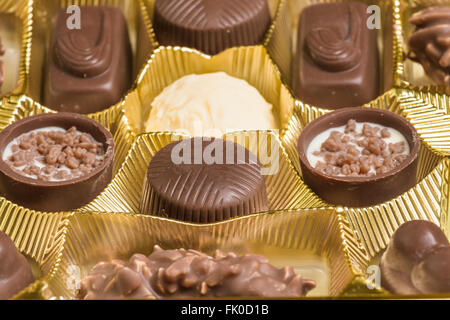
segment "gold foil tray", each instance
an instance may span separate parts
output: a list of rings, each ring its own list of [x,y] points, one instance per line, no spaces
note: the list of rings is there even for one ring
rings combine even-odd
[[[13,241],[18,249],[27,259],[30,264],[35,280],[35,282],[21,292],[36,291],[40,286],[39,279],[47,275],[51,270],[52,265],[56,261],[52,255],[52,248],[57,242],[57,240],[61,233],[61,225],[71,213],[43,213],[21,208],[6,200],[0,201],[0,230],[6,233]],[[16,297],[23,295],[18,291]]]
[[[325,296],[352,295],[355,291],[378,296],[380,289],[369,289],[363,273],[368,263],[367,256],[342,216],[331,209],[317,209],[254,215],[215,224],[188,224],[162,218],[136,215],[92,214],[75,214],[68,218],[68,222],[58,231],[59,241],[55,242],[51,252],[58,252],[58,258],[48,275],[41,280],[39,285],[22,294],[22,298],[67,299],[76,299],[80,280],[86,276],[95,263],[115,258],[127,259],[134,253],[150,254],[156,244],[168,249],[185,247],[200,250],[210,254],[219,248],[226,251],[233,251],[239,254],[252,253],[263,254],[274,264],[279,267],[291,265],[306,277],[314,278],[318,284],[315,295],[312,290],[310,296]],[[319,264],[320,271],[308,275],[308,266]]]
[[[263,165],[266,172],[264,176],[269,200],[270,210],[285,210],[303,208],[317,208],[325,205],[303,182],[293,167],[278,139],[277,135],[271,132],[258,131],[254,132],[249,131],[230,134],[224,137],[241,144],[255,154]],[[149,163],[156,152],[168,144],[179,140],[181,136],[168,133],[153,133],[139,135],[124,164],[111,184],[91,203],[79,210],[85,212],[140,213],[139,205],[142,196],[144,181]]]
[[[0,58],[5,64],[5,78],[0,93],[1,95],[16,94],[24,91],[26,83],[26,78],[30,69],[30,63],[28,58],[30,54],[31,50],[32,20],[33,16],[32,9],[33,0],[8,0],[0,2],[0,35],[2,42],[6,50],[5,55]]]
[[[414,219],[424,219],[432,221],[438,224],[447,217],[447,199],[449,192],[445,174],[448,173],[448,160],[433,147],[433,137],[429,138],[419,125],[422,118],[417,116],[413,124],[419,132],[422,144],[419,154],[419,160],[416,186],[398,197],[379,205],[366,208],[338,208],[346,214],[357,235],[365,246],[370,256],[373,256],[386,246],[393,232],[404,222]],[[303,127],[310,122],[329,111],[323,109],[312,107],[297,101],[297,106],[289,123],[288,128],[281,138],[296,169],[301,174],[300,165],[297,150],[297,140]],[[371,108],[383,108],[412,119],[411,113],[404,110],[397,93],[394,88],[364,107]]]

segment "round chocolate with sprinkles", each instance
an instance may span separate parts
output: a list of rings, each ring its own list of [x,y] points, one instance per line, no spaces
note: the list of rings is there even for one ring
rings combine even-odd
[[[81,115],[73,113],[53,113],[37,115],[25,118],[14,123],[0,132],[0,194],[9,200],[30,209],[49,212],[72,210],[80,207],[91,201],[105,188],[112,178],[112,173],[114,150],[114,142],[112,134],[103,126],[96,121]]]

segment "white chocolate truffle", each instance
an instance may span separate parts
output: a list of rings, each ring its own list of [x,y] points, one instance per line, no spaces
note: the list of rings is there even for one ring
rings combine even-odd
[[[225,133],[240,130],[268,130],[277,128],[272,105],[268,103],[256,89],[243,80],[232,77],[223,72],[198,75],[194,74],[182,77],[164,89],[162,93],[153,100],[149,118],[146,124],[146,131],[177,131],[193,136],[205,136],[220,137]]]

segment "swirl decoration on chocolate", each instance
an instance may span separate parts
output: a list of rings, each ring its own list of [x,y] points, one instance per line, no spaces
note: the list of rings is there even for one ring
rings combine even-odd
[[[235,254],[217,251],[213,257],[195,250],[178,249],[174,250],[164,250],[156,245],[152,254],[147,257],[141,254],[134,254],[127,263],[120,260],[114,260],[110,262],[101,262],[92,268],[89,274],[81,283],[81,289],[78,296],[82,299],[146,299],[210,297],[299,297],[303,296],[316,287],[315,281],[306,279],[295,273],[293,267],[287,267],[279,269],[270,264],[264,256],[253,254],[248,254],[239,257]]]
[[[338,72],[351,69],[359,65],[361,56],[360,39],[362,25],[360,17],[355,7],[349,5],[348,10],[348,31],[347,35],[343,35],[337,30],[330,27],[320,27],[312,29],[306,36],[306,45],[312,58],[316,64],[326,70],[333,72]]]
[[[111,63],[112,52],[111,41],[112,34],[106,30],[107,26],[112,24],[113,22],[109,13],[103,10],[97,10],[96,15],[101,26],[97,40],[94,44],[88,37],[89,28],[78,30],[71,30],[58,36],[56,41],[55,48],[56,59],[61,67],[74,75],[85,78],[94,77],[101,74],[107,70]]]
[[[408,42],[409,48],[408,57],[412,60],[421,63],[427,76],[439,85],[450,86],[450,7],[430,7],[412,15],[409,22],[416,26],[416,28],[410,37]]]

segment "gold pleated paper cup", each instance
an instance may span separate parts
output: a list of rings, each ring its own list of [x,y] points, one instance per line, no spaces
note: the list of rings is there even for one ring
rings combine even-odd
[[[1,198],[0,203],[0,230],[6,233],[12,240],[15,244],[17,248],[26,258],[30,264],[35,281],[16,295],[10,299],[21,296],[26,292],[33,292],[40,287],[40,283],[39,279],[49,274],[51,268],[55,261],[49,252],[59,236],[58,232],[61,230],[61,225],[71,213],[66,212],[54,213],[45,213],[21,208],[7,200]]]
[[[5,79],[0,91],[0,96],[12,94],[19,94],[24,92],[26,84],[26,79],[30,69],[30,65],[29,56],[31,51],[32,21],[33,16],[32,9],[33,0],[7,0],[0,3],[0,35],[2,43],[6,50],[4,55],[0,58],[5,64]]]
[[[360,2],[374,7],[370,8],[370,14],[379,15],[379,19],[373,21],[378,22],[380,29],[377,30],[377,38],[379,58],[379,71],[380,77],[379,81],[380,95],[393,88],[395,81],[395,72],[398,68],[396,67],[402,57],[399,54],[399,48],[396,44],[396,39],[393,34],[396,27],[394,18],[396,11],[395,2],[398,0],[288,0],[288,8],[291,24],[289,32],[293,34],[292,39],[293,56],[295,56],[297,49],[297,37],[299,21],[302,10],[308,6],[320,3],[353,2]],[[291,64],[291,70],[296,69]],[[288,83],[292,86],[292,81]],[[366,22],[364,22],[364,27],[366,26]],[[295,58],[291,61],[294,63]],[[294,79],[294,74],[291,78]]]
[[[263,167],[263,171],[269,202],[269,210],[286,210],[310,208],[318,208],[326,206],[325,202],[319,199],[302,181],[284,150],[277,134],[270,131],[249,131],[226,134],[223,138],[228,139],[244,146],[256,155]],[[153,156],[166,145],[186,137],[171,133],[157,133],[141,134],[137,139],[130,151],[125,162],[112,182],[95,200],[79,210],[81,212],[141,213],[140,204],[144,189],[144,183],[148,167]],[[157,211],[150,208],[150,211]]]
[[[123,12],[126,22],[131,43],[133,62],[132,82],[128,92],[132,91],[135,86],[137,76],[141,71],[150,56],[155,44],[150,22],[146,8],[142,1],[130,0],[83,0],[79,1],[71,0],[34,0],[33,9],[33,21],[32,48],[29,60],[31,66],[29,74],[27,76],[27,86],[25,92],[29,97],[38,102],[42,102],[45,82],[45,77],[41,76],[46,72],[47,66],[47,56],[49,51],[50,39],[57,14],[60,9],[68,7],[72,5],[85,6],[111,6],[119,8]],[[120,110],[120,102],[100,112],[105,114],[112,113],[114,117]]]
[[[427,135],[428,130],[421,130],[419,124],[423,116],[414,118],[414,113],[408,112],[408,107],[400,102],[401,90],[392,89],[382,96],[364,107],[385,109],[401,115],[410,120],[418,131],[421,142],[418,160],[417,184],[411,189],[396,198],[378,205],[365,208],[356,208],[338,207],[346,214],[354,229],[356,234],[361,240],[370,255],[374,254],[386,246],[393,232],[404,222],[414,219],[424,219],[438,223],[447,219],[448,212],[447,205],[449,192],[448,187],[448,160],[445,155],[434,148],[436,137]],[[300,175],[301,171],[297,147],[297,140],[303,128],[310,122],[320,117],[328,111],[323,109],[311,107],[298,101],[287,130],[281,137],[287,153]],[[446,132],[443,126],[440,130]],[[438,135],[442,138],[446,135]]]
[[[342,295],[352,295],[356,292],[372,296],[379,296],[384,291],[372,286],[365,276],[368,262],[368,257],[355,237],[346,220],[332,209],[316,209],[247,216],[225,222],[210,224],[188,224],[157,217],[136,215],[94,214],[74,214],[60,232],[60,241],[55,242],[49,253],[53,255],[57,252],[58,257],[50,272],[29,295],[46,299],[76,299],[81,281],[96,263],[113,259],[128,259],[135,253],[150,254],[156,244],[165,249],[185,248],[198,250],[211,254],[217,249],[235,252],[240,255],[247,253],[261,254],[267,257],[271,263],[278,267],[290,265],[305,278],[317,281],[317,288],[307,296],[336,297]]]
[[[290,25],[291,25],[288,4],[288,0],[267,0],[272,20],[272,22],[264,37],[262,44],[268,51],[280,70],[283,78],[286,82],[290,82],[291,76],[291,70],[290,66],[292,58],[292,53]],[[153,19],[155,0],[143,0],[148,9],[149,17]],[[157,33],[154,37],[157,43]]]
[[[135,136],[130,129],[126,118],[122,109],[117,109],[120,111],[115,118],[111,118],[112,114],[110,112],[106,118],[104,113],[92,114],[87,116],[99,122],[109,130],[113,136],[115,144],[115,148],[113,168],[113,177],[116,175],[123,163],[135,139]],[[0,104],[0,131],[17,121],[35,115],[45,113],[55,113],[55,111],[42,106],[42,105],[23,95],[18,97],[13,96],[3,98]],[[26,211],[27,209],[14,204],[18,208],[23,211]],[[0,203],[5,199],[0,196]]]
[[[433,94],[443,94],[450,95],[450,88],[442,85],[438,85],[428,78],[421,64],[413,61],[407,57],[408,51],[408,39],[414,30],[414,26],[408,21],[413,14],[428,7],[435,6],[450,6],[450,0],[395,0],[396,6],[395,24],[398,26],[395,30],[394,36],[398,47],[399,55],[401,58],[396,66],[395,72],[398,78],[397,84],[402,88],[415,90]]]

